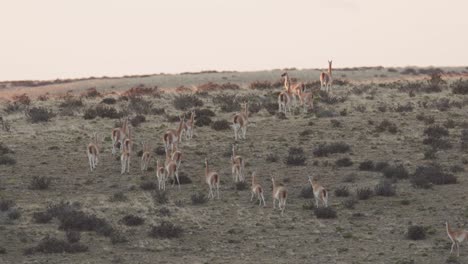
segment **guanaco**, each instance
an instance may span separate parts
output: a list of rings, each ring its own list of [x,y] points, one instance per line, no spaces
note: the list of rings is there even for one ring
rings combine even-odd
[[[253,200],[254,196],[257,196],[257,198],[259,201],[259,206],[261,206],[263,200],[263,206],[266,206],[263,189],[261,185],[257,183],[255,178],[256,176],[256,171],[252,172],[252,177],[251,196],[251,201]]]
[[[279,183],[278,184],[276,183],[274,178],[272,176],[271,178],[273,189],[273,194],[272,192],[273,200],[273,209],[275,209],[276,208],[275,201],[278,200],[278,206],[281,211],[281,216],[282,214],[283,216],[286,205],[287,195],[287,191],[283,184]]]

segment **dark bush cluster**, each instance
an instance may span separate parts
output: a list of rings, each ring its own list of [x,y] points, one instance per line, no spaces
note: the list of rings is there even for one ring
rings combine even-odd
[[[398,104],[398,105],[394,107],[394,111],[397,112],[401,113],[404,112],[412,112],[414,108],[413,104],[409,102],[408,103],[404,105]]]
[[[332,143],[320,143],[318,147],[314,149],[313,154],[318,157],[326,157],[330,155],[331,154],[340,153],[344,153],[350,151],[351,149],[349,145],[343,142],[334,142]]]
[[[124,216],[121,220],[122,223],[128,226],[136,226],[141,225],[145,222],[143,218],[141,217],[130,214],[125,216]]]
[[[224,119],[215,121],[211,124],[211,128],[217,131],[226,130],[230,129],[230,127],[231,123],[228,121]]]
[[[348,197],[350,193],[349,194],[349,190],[347,186],[341,186],[336,189],[335,190],[334,192],[335,196],[340,197]]]
[[[207,198],[205,194],[202,192],[198,192],[200,193],[192,194],[191,199],[193,205],[197,205],[206,203],[208,199]]]
[[[200,116],[196,118],[195,124],[197,127],[210,126],[212,123],[212,119],[208,116]]]
[[[312,198],[314,198],[314,196],[312,188],[310,184],[305,185],[307,186],[302,187],[301,192],[300,191],[299,197],[307,199]]]
[[[417,188],[430,188],[432,184],[440,185],[447,184],[453,184],[457,183],[457,178],[454,174],[444,172],[441,167],[437,164],[432,164],[424,166],[418,166],[415,172],[410,176],[410,181],[413,186]]]
[[[177,226],[170,222],[166,221],[162,221],[160,225],[155,226],[151,227],[150,231],[149,232],[149,236],[155,238],[176,238],[181,236],[183,232],[183,230],[181,227]]]
[[[61,203],[49,205],[47,209],[46,214],[47,214],[58,219],[60,223],[59,229],[65,230],[86,231],[94,231],[100,235],[109,236],[114,232],[113,228],[105,219],[99,218],[95,215],[89,214],[79,210],[69,203],[63,202],[59,202]],[[45,218],[44,214],[40,217]]]
[[[122,112],[118,112],[116,108],[110,106],[104,105],[98,105],[94,108],[88,108],[85,112],[83,117],[88,120],[89,119],[93,119],[97,117],[114,119],[118,119],[122,117],[123,113]]]
[[[373,171],[375,170],[375,166],[374,162],[370,160],[368,160],[361,162],[359,165],[359,170],[366,171]]]
[[[129,96],[128,110],[138,115],[145,115],[152,114],[153,108],[153,102],[147,100],[140,96],[131,96],[130,98]]]
[[[50,254],[55,253],[79,253],[88,251],[88,247],[78,242],[72,243],[59,239],[52,237],[47,236],[41,240],[37,246],[26,249],[24,253],[27,255],[38,253]]]
[[[46,176],[38,176],[36,174],[32,179],[29,188],[33,190],[43,190],[48,189],[51,182],[51,178]]]
[[[290,147],[288,153],[288,155],[285,160],[285,164],[290,165],[300,166],[304,166],[306,163],[306,157],[303,148],[299,147]]]
[[[222,112],[233,112],[240,111],[241,108],[238,99],[237,101],[235,95],[221,94],[223,95],[218,95],[212,98],[214,104],[219,107]]]
[[[385,178],[392,179],[405,179],[409,177],[409,173],[408,171],[403,165],[399,164],[400,165],[392,165],[387,166],[381,170],[381,171],[385,177]]]
[[[203,105],[203,101],[199,99],[196,95],[192,95],[183,94],[176,96],[173,101],[173,104],[176,109],[182,110],[184,111],[193,108],[198,107],[202,107]]]
[[[137,115],[131,119],[130,122],[133,127],[137,127],[142,123],[146,122],[146,117],[143,115]]]
[[[272,87],[272,83],[268,81],[255,81],[249,84],[249,89],[255,89],[262,90],[271,89]]]
[[[398,132],[398,128],[396,124],[386,119],[384,119],[380,124],[376,126],[376,132],[383,132],[387,131],[392,134],[396,134]]]
[[[468,80],[466,79],[460,79],[451,84],[452,92],[454,94],[459,94],[464,95],[468,94]]]
[[[434,125],[429,127],[424,130],[424,135],[426,136],[423,140],[423,144],[431,146],[433,150],[444,149],[449,149],[453,146],[447,138],[449,135],[449,130],[444,127],[438,125]]]
[[[51,121],[49,120],[56,116],[56,114],[44,107],[33,107],[29,109],[28,108],[25,112],[26,117],[27,116],[29,121],[33,123],[46,122]]]
[[[101,103],[104,104],[106,104],[111,105],[116,104],[117,100],[114,98],[108,97],[110,98],[106,98],[102,99]]]
[[[392,183],[388,180],[383,180],[375,186],[374,191],[375,195],[381,196],[385,196],[387,197],[396,195],[396,191],[395,188]]]
[[[366,200],[370,198],[373,194],[373,192],[370,188],[366,187],[364,187],[356,189],[356,194],[358,199],[361,200]]]
[[[348,167],[353,165],[353,164],[352,160],[348,157],[343,157],[345,158],[341,158],[335,161],[335,165],[339,167]]]
[[[1,142],[0,143],[0,165],[14,165],[16,164],[16,160],[12,157],[7,154],[13,154],[14,152],[7,146]]]

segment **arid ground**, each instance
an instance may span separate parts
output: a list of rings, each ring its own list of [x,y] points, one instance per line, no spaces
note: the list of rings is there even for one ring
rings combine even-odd
[[[277,93],[283,89],[280,80],[281,70],[258,72],[220,72],[191,74],[138,76],[123,78],[98,78],[52,84],[14,84],[6,82],[0,84],[1,112],[4,126],[0,133],[0,263],[381,263],[468,263],[468,243],[461,245],[459,258],[449,257],[451,244],[445,231],[445,220],[455,228],[468,228],[467,180],[468,158],[468,68],[444,68],[440,76],[436,70],[413,69],[405,74],[408,69],[362,68],[334,70],[335,83],[331,95],[316,92],[315,108],[305,113],[298,109],[285,116],[277,113]],[[179,145],[184,157],[180,170],[185,182],[180,189],[169,187],[165,194],[156,191],[155,159],[164,160],[161,137],[168,128],[176,128],[179,115],[199,108],[194,138]],[[130,174],[121,175],[119,158],[111,155],[110,133],[124,115],[131,117],[134,140]],[[250,102],[251,110],[246,140],[235,141],[232,129],[226,126],[244,99]],[[205,157],[221,175],[220,199],[205,201],[195,195],[208,195],[208,188],[203,178]],[[314,175],[329,192],[330,211],[314,211],[307,175]],[[233,184],[230,165],[230,148],[236,142],[238,153],[245,158],[247,185]],[[289,190],[285,215],[272,208],[271,179],[272,175]],[[90,171],[86,155],[86,148],[94,131],[102,138],[100,160],[95,172]],[[250,202],[251,171],[256,171],[258,180],[265,189],[267,207],[259,207],[256,201]],[[288,75],[306,83],[308,88],[317,91],[319,70],[291,70]],[[141,173],[139,153],[142,141],[148,142],[154,150],[150,171]],[[52,110],[48,122],[34,122],[34,106]],[[149,232],[163,223],[172,223],[177,230],[162,231],[162,236]],[[116,110],[111,118],[99,117],[98,105]],[[49,253],[61,245],[65,251],[85,251],[70,253]],[[80,242],[66,242],[76,233],[80,231]],[[32,102],[14,96],[27,93]],[[144,116],[145,122],[138,123],[137,116]],[[134,93],[124,93],[134,86]],[[53,238],[56,244],[45,244]]]

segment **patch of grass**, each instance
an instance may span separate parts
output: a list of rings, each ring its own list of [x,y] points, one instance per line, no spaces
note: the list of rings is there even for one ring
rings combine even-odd
[[[314,149],[313,154],[318,157],[326,157],[332,154],[339,153],[344,153],[350,151],[351,149],[349,145],[343,142],[336,142],[332,143],[320,143],[318,147]]]
[[[201,100],[196,96],[194,95],[183,94],[176,96],[173,101],[173,104],[176,109],[181,110],[186,110],[197,107],[202,107],[203,105],[203,101]]]
[[[128,226],[138,226],[144,224],[145,220],[141,217],[130,214],[124,216],[121,220],[122,223]]]
[[[322,219],[332,219],[337,217],[337,214],[335,210],[331,207],[319,207],[314,209],[314,213],[317,218]]]
[[[170,222],[166,221],[162,221],[160,225],[155,226],[151,227],[150,231],[149,232],[149,236],[155,238],[176,238],[181,236],[183,232],[183,230],[181,227],[177,226]]]
[[[201,192],[194,194],[191,195],[191,200],[193,205],[196,205],[205,204],[207,201],[208,200],[205,194]]]
[[[356,189],[356,194],[358,199],[361,200],[366,200],[370,198],[373,194],[373,192],[370,188],[366,187],[364,187]]]
[[[305,156],[303,148],[299,147],[290,147],[288,153],[288,155],[285,160],[285,164],[293,166],[302,166],[306,165],[306,156]]]
[[[422,240],[426,238],[426,229],[422,226],[416,225],[412,225],[408,227],[406,237],[411,240]]]
[[[51,178],[46,176],[33,176],[33,177],[30,184],[29,189],[34,190],[45,190],[49,188],[51,182]]]
[[[335,196],[340,197],[348,197],[350,193],[349,194],[349,190],[347,186],[341,186],[334,190],[334,192]]]

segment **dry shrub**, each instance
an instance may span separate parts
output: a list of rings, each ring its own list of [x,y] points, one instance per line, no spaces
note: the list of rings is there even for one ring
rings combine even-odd
[[[177,87],[175,90],[177,93],[191,93],[194,91],[190,88],[186,87],[182,85],[182,86]]]
[[[468,94],[468,79],[459,79],[450,85],[450,86],[452,89],[452,93],[455,94],[465,95]]]
[[[173,101],[173,104],[175,108],[180,110],[184,110],[184,111],[192,108],[199,107],[203,106],[203,101],[198,98],[198,97],[194,95],[190,95],[183,94],[176,96]]]
[[[224,119],[215,121],[211,124],[211,128],[217,131],[226,130],[230,129],[230,127],[231,123],[228,121]]]
[[[270,89],[274,86],[268,81],[255,81],[249,84],[249,89],[256,89],[261,90]]]
[[[157,86],[152,87],[154,88],[146,87],[142,84],[139,85],[131,88],[123,93],[122,96],[130,97],[141,96],[154,96],[159,95]]]
[[[29,121],[32,123],[47,122],[52,118],[56,116],[52,111],[44,107],[34,107],[25,111],[25,115],[27,116]]]
[[[183,232],[183,230],[181,227],[177,226],[170,222],[166,221],[162,221],[160,225],[155,226],[151,227],[150,231],[149,232],[149,236],[155,238],[176,238],[181,236]]]
[[[153,108],[153,104],[151,101],[147,100],[140,96],[130,96],[128,97],[129,99],[128,110],[138,115],[147,115],[152,113]]]
[[[101,93],[99,93],[95,87],[90,87],[92,88],[89,88],[84,92],[80,95],[80,97],[91,98],[101,97],[102,96]]]
[[[59,239],[47,236],[41,240],[37,246],[26,249],[24,253],[28,255],[36,253],[50,254],[55,253],[79,253],[88,251],[88,247],[80,243],[71,243],[64,240]]]
[[[313,154],[318,157],[326,157],[330,155],[331,154],[339,153],[343,153],[347,152],[351,150],[350,146],[344,142],[334,142],[332,143],[320,143],[318,147],[314,149]]]
[[[17,95],[12,96],[12,101],[23,105],[26,106],[30,105],[31,101],[31,100],[28,95],[24,93],[25,94]]]

